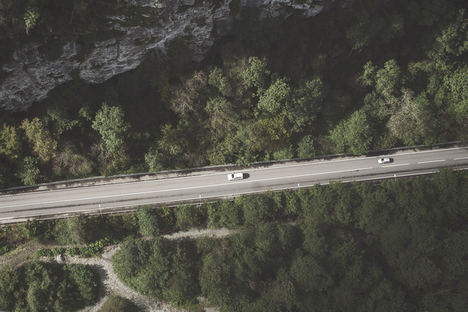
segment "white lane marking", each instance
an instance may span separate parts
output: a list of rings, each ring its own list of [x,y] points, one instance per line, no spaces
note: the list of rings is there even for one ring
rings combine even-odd
[[[152,200],[154,201],[145,202],[137,204],[133,204],[118,206],[109,207],[106,209],[114,209],[121,208],[134,207],[133,211],[138,207],[150,204],[159,204],[172,203],[170,202],[159,202]],[[259,190],[253,191],[239,193],[235,193],[226,195],[217,195],[207,196],[204,198],[231,198],[237,195],[249,194],[258,193],[264,193],[266,190]],[[389,176],[384,176],[374,177],[352,180],[344,180],[340,182],[346,183],[375,180],[382,179],[387,179],[394,178],[394,174]],[[398,174],[398,177],[412,176],[419,175],[424,175],[436,173],[439,171],[435,171],[428,171],[417,173]],[[78,210],[68,211],[63,214],[67,215],[77,213],[83,213],[96,212],[96,209],[87,209],[85,210]],[[14,219],[18,220],[21,219],[35,217],[33,214],[28,216],[14,217],[8,217],[0,218],[0,220],[5,220]],[[301,188],[311,187],[317,184],[324,185],[328,185],[329,182],[319,182],[306,185],[301,185]],[[278,191],[292,189],[291,187],[283,187],[271,189],[271,191]],[[178,200],[183,203],[187,201],[199,199],[197,198],[186,198],[188,199]],[[468,170],[468,167],[464,168],[458,168],[454,170]],[[176,206],[179,204],[175,204],[168,206],[171,207]],[[173,203],[177,201],[172,201]]]
[[[458,158],[454,158],[454,160],[467,160],[468,158],[468,157],[462,157]]]
[[[89,185],[78,187],[50,190],[36,190],[42,194],[52,192],[58,192],[66,190],[72,190],[77,188],[88,187],[100,188],[131,183],[135,184],[140,183],[155,183],[168,180],[169,179],[172,181],[182,179],[223,175],[229,172],[229,169],[222,173],[213,173],[202,175],[196,175],[169,177],[140,181],[120,182],[98,185]],[[386,155],[380,155],[381,156],[365,157],[357,157],[333,160],[329,160],[329,161],[321,159],[313,160],[308,163],[297,164],[293,165],[281,166],[281,164],[272,164],[271,167],[265,168],[245,168],[246,172],[265,170],[263,171],[281,169],[286,168],[301,167],[331,163],[372,159],[378,159]],[[396,157],[402,155],[442,152],[454,150],[464,149],[467,147],[455,147],[445,149],[421,151],[402,153],[395,152],[394,154],[390,154],[385,156]],[[24,196],[26,194],[7,194],[3,195],[0,195],[0,199],[8,197]],[[457,160],[464,159],[466,157],[454,159]],[[32,191],[29,195],[35,193],[37,191]],[[212,169],[216,171],[216,168]]]
[[[326,161],[328,160],[322,160],[312,161],[307,163],[305,162],[301,164],[289,165],[284,166],[276,164],[273,164],[274,167],[260,168],[251,168],[227,170],[221,173],[220,172],[202,175],[193,175],[178,177],[180,176],[172,177],[165,177],[142,181],[118,182],[114,183],[98,185],[87,185],[80,187],[76,187],[60,189],[50,190],[37,191],[44,194],[63,191],[67,190],[72,192],[77,189],[82,188],[92,187],[97,189],[107,187],[113,187],[117,185],[123,185],[129,183],[135,184],[146,183],[163,183],[169,180],[170,182],[177,180],[199,178],[214,176],[223,176],[227,175],[227,173],[235,171],[251,172],[254,171],[263,171],[285,169],[297,167],[302,167],[318,165],[325,165],[331,163],[362,160],[375,159],[380,157],[360,157],[358,158],[351,158]],[[0,195],[0,199],[4,198],[13,197],[20,197],[26,195],[34,195],[36,191],[32,191],[25,194],[24,193]]]
[[[428,161],[422,161],[417,163],[420,164],[424,164],[428,163],[443,162],[447,160],[430,160]]]
[[[235,181],[230,183],[214,184],[210,185],[198,186],[160,190],[120,194],[101,196],[84,198],[72,199],[68,199],[56,201],[42,202],[4,206],[1,208],[10,208],[37,205],[64,203],[68,202],[79,201],[93,200],[110,198],[117,197],[121,197],[139,195],[151,194],[164,192],[179,191],[193,189],[203,188],[224,186],[229,185],[234,185]],[[372,167],[368,167],[364,168],[358,168],[346,170],[315,173],[306,174],[290,176],[286,176],[253,180],[245,180],[239,183],[251,183],[268,181],[282,179],[286,179],[302,177],[311,176],[330,174],[349,172],[364,170],[369,170],[374,168]]]
[[[407,166],[411,164],[408,163],[404,163],[406,164],[400,164],[386,165],[380,167],[382,168],[394,167],[403,166]]]
[[[200,178],[214,176],[224,176],[228,173],[234,171],[242,171],[246,172],[275,170],[318,165],[325,165],[331,163],[344,162],[349,161],[368,160],[380,158],[381,157],[357,157],[355,158],[350,158],[334,160],[315,160],[298,164],[284,166],[280,164],[274,164],[266,168],[261,168],[249,167],[244,169],[236,168],[232,170],[226,170],[221,173],[219,172],[202,175],[194,175],[170,177],[164,177],[141,181],[120,182],[98,185],[87,185],[76,187],[51,190],[41,190],[37,191],[43,194],[62,191],[66,190],[73,191],[78,188],[86,188],[90,187],[97,188],[111,187],[130,183],[134,184],[147,183],[156,183],[160,182],[163,183],[169,180],[172,181],[186,179]],[[23,192],[18,194],[10,194],[0,195],[0,199],[9,197],[24,196]],[[33,191],[26,194],[34,194],[36,191]]]

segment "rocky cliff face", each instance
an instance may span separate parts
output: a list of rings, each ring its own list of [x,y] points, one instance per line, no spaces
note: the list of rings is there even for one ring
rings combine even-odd
[[[14,52],[9,63],[2,65],[4,79],[0,81],[0,107],[12,110],[25,110],[34,102],[45,98],[52,89],[77,77],[89,83],[101,83],[116,75],[136,68],[150,51],[158,50],[164,52],[167,43],[176,37],[183,37],[189,43],[195,61],[200,61],[216,38],[227,32],[232,22],[236,17],[231,9],[231,0],[218,1],[216,5],[209,1],[181,0],[125,0],[131,14],[104,17],[108,22],[108,30],[114,34],[112,38],[95,42],[92,48],[83,53],[81,46],[75,42],[69,42],[61,47],[61,53],[52,60],[41,52],[41,43],[29,43]],[[298,4],[290,0],[240,0],[239,5],[243,7],[259,8],[262,18],[284,16],[297,11],[306,16],[314,16],[322,11],[323,6],[311,3]],[[157,15],[145,13],[145,9],[156,11]],[[135,21],[146,21],[141,24]]]

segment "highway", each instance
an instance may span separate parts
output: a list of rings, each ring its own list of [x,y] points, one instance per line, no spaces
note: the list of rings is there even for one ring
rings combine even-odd
[[[453,148],[419,151],[408,151],[372,157],[339,158],[331,160],[321,160],[294,162],[244,169],[240,171],[249,175],[244,180],[228,181],[227,174],[231,171],[211,171],[179,177],[93,186],[78,187],[44,191],[34,191],[0,196],[0,223],[6,223],[33,217],[63,215],[83,212],[96,213],[120,210],[146,204],[175,204],[187,201],[200,201],[219,198],[224,198],[272,190],[293,189],[311,186],[315,184],[326,184],[332,181],[349,182],[391,178],[432,173],[443,167],[447,167],[464,169],[468,167],[468,147],[454,147]],[[387,164],[378,164],[377,159],[382,157],[392,157],[394,162]]]

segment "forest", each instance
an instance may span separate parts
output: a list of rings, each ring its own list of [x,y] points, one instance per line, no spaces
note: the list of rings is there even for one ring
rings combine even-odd
[[[223,239],[207,238],[196,240],[168,240],[157,235],[170,219],[156,210],[138,214],[140,234],[149,235],[153,230],[153,238],[148,240],[130,238],[124,241],[114,260],[114,267],[120,279],[139,292],[182,307],[195,308],[200,295],[225,311],[466,311],[468,307],[467,293],[468,289],[468,174],[450,171],[443,171],[430,178],[401,179],[375,183],[334,184],[306,189],[240,198],[209,205],[200,214],[200,207],[192,206],[177,211],[173,223],[183,226],[200,224],[202,215],[210,227],[227,226],[237,231]],[[154,217],[143,217],[145,213]]]
[[[59,254],[82,257],[95,257],[100,255],[107,244],[119,244],[121,248],[113,258],[114,270],[123,282],[138,292],[192,311],[199,311],[203,303],[199,302],[200,296],[223,311],[458,311],[467,311],[468,271],[468,174],[462,171],[442,170],[434,175],[370,183],[333,183],[329,185],[248,196],[199,205],[186,205],[174,208],[143,206],[134,213],[94,216],[79,216],[58,220],[34,221],[0,227],[0,255],[18,252],[29,242],[45,244],[46,248],[37,250],[36,257],[54,257]],[[94,302],[96,284],[93,273],[83,266],[73,270],[63,265],[32,262],[16,268],[4,265],[0,270],[0,308],[11,310],[15,307],[33,307],[46,298],[51,310],[58,311],[75,309]],[[191,229],[224,228],[231,230],[230,236],[218,239],[212,238],[167,240],[163,235]],[[121,297],[111,297],[103,307],[104,311],[119,307],[129,311],[137,309]],[[82,294],[73,297],[77,301],[66,301],[70,292]],[[47,248],[47,244],[71,246],[66,248]]]
[[[359,155],[395,147],[468,140],[468,2],[461,0],[343,0],[310,19],[299,14],[261,19],[258,9],[240,7],[229,33],[215,41],[202,62],[194,62],[192,51],[183,37],[169,41],[166,54],[150,53],[139,67],[99,84],[89,84],[77,78],[52,90],[47,97],[24,111],[0,110],[0,189],[67,179],[225,164],[247,165],[261,161],[312,157],[341,153]],[[81,257],[98,257],[107,245],[120,244],[113,266],[121,281],[138,292],[195,312],[201,309],[200,297],[224,311],[434,311],[468,311],[468,173],[461,171],[442,170],[435,175],[370,183],[339,183],[179,207],[141,207],[134,213],[92,216],[76,216],[65,219],[27,222],[0,227],[0,256],[21,252],[21,246],[31,243],[45,247],[37,250],[33,261],[23,261],[17,266],[3,265],[0,269],[0,309],[15,311],[71,311],[96,303],[99,286],[97,272],[90,266],[37,261],[41,257],[62,254]],[[4,68],[15,49],[31,42],[48,42],[48,58],[57,57],[57,48],[72,40],[79,42],[85,55],[98,39],[107,37],[104,13],[117,14],[119,0],[6,0],[0,3],[0,83],[8,75]],[[225,238],[167,240],[162,235],[195,228],[223,228],[233,231]],[[133,303],[113,294],[100,311],[139,311]],[[316,0],[294,0],[297,4]]]
[[[160,170],[222,164],[244,164],[273,159],[307,158],[333,153],[364,154],[370,150],[468,139],[468,68],[466,63],[468,46],[468,25],[466,1],[457,0],[407,0],[389,1],[357,0],[309,18],[293,14],[287,17],[259,19],[256,9],[241,9],[229,35],[216,41],[202,63],[194,63],[189,48],[181,37],[169,42],[167,55],[151,55],[135,70],[117,76],[102,84],[88,84],[76,79],[50,92],[47,98],[24,112],[0,111],[0,188],[74,178],[122,173],[155,172]],[[30,23],[38,19],[37,26],[29,35],[15,35],[19,42],[28,38],[49,39],[43,31],[48,28],[57,30],[56,37],[62,40],[101,28],[97,13],[76,16],[70,26],[60,19],[53,21],[50,17],[55,11],[41,0]],[[6,28],[2,28],[0,39],[7,40]],[[65,17],[67,7],[59,6]],[[4,46],[5,53],[14,46]]]
[[[0,308],[10,311],[72,311],[82,308],[95,302],[98,296],[98,277],[96,272],[88,266],[79,264],[73,264],[61,265],[56,263],[34,262],[28,262],[16,268],[5,266],[0,269]]]

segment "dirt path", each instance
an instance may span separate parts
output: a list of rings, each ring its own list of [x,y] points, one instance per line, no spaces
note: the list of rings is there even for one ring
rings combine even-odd
[[[107,247],[101,258],[88,258],[66,257],[64,263],[77,263],[91,265],[95,267],[99,272],[104,289],[104,296],[100,299],[98,303],[91,307],[87,307],[81,310],[81,312],[97,312],[108,299],[109,294],[113,293],[131,300],[140,307],[143,311],[154,312],[167,312],[178,311],[167,304],[159,302],[153,298],[142,295],[131,289],[120,281],[115,273],[112,263],[112,258],[119,248],[120,247],[115,245]]]
[[[165,303],[158,301],[154,298],[142,295],[133,290],[121,282],[115,272],[112,263],[112,258],[119,249],[118,245],[106,247],[104,252],[100,258],[82,258],[65,256],[65,263],[80,263],[94,266],[99,273],[104,289],[104,295],[94,306],[84,308],[79,312],[97,312],[107,300],[109,295],[113,293],[131,300],[140,307],[142,311],[153,312],[175,312],[181,311]],[[221,229],[193,229],[183,232],[179,232],[164,236],[165,238],[170,239],[190,238],[195,239],[202,237],[215,237],[219,238],[224,237],[232,233],[230,230],[223,228]],[[218,311],[211,308],[209,311]]]
[[[112,258],[119,249],[119,245],[114,245],[106,247],[101,257],[87,258],[72,257],[65,255],[63,263],[74,263],[85,264],[93,266],[99,274],[103,287],[99,302],[92,306],[84,308],[79,312],[97,312],[107,300],[110,294],[115,294],[133,301],[136,304],[145,312],[179,312],[181,311],[165,303],[158,301],[152,297],[141,295],[124,284],[120,281],[115,272],[112,263]],[[27,261],[35,259],[35,253],[38,248],[68,247],[72,246],[52,245],[46,245],[31,241],[19,247],[15,250],[0,257],[0,265],[10,265],[17,266]],[[225,228],[219,229],[192,229],[163,236],[164,238],[173,240],[185,238],[197,239],[203,237],[212,237],[219,238],[226,237],[234,232]],[[55,259],[49,258],[40,258],[44,261],[55,261]],[[216,309],[210,308],[205,311],[217,311]]]
[[[170,234],[166,235],[163,235],[164,238],[172,240],[184,238],[188,238],[195,239],[202,237],[209,237],[222,238],[227,236],[231,234],[233,234],[234,230],[230,230],[226,228],[220,228],[218,229],[191,229],[187,231],[183,231]]]

